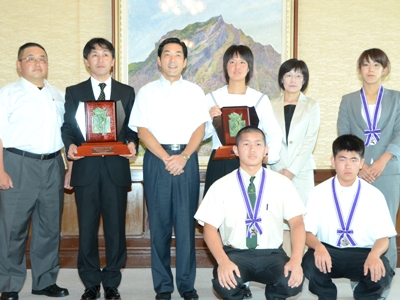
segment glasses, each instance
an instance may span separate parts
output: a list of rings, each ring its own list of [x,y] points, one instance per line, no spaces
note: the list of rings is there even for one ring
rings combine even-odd
[[[293,78],[297,80],[303,80],[303,75],[298,73],[294,74],[288,73],[287,72],[284,76],[285,79],[291,79]]]
[[[48,62],[47,59],[48,58],[42,57],[37,58],[31,57],[25,57],[27,58],[22,58],[18,60],[21,61],[26,61],[28,63],[33,63],[46,64]]]

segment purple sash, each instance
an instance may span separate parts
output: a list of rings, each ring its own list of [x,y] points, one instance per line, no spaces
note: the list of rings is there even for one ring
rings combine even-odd
[[[348,246],[346,245],[347,239],[351,244],[352,246],[356,246],[357,244],[351,236],[352,233],[353,235],[353,230],[349,229],[353,218],[356,206],[357,205],[360,192],[361,188],[361,182],[359,178],[358,181],[358,185],[357,192],[353,201],[347,222],[347,224],[344,223],[343,217],[337,197],[335,186],[335,178],[333,178],[332,181],[332,188],[335,205],[336,210],[339,221],[341,227],[342,228],[337,230],[337,234],[339,234],[340,235],[337,243],[337,246],[341,246],[341,242],[343,246]]]
[[[384,90],[383,86],[381,84],[378,94],[375,110],[374,115],[372,121],[369,111],[365,95],[364,89],[362,88],[361,87],[360,93],[362,105],[366,118],[368,129],[364,131],[364,135],[368,136],[366,138],[365,145],[368,146],[371,144],[371,139],[375,140],[377,143],[380,139],[380,136],[381,130],[377,128],[378,118],[378,114],[381,108],[382,98],[383,98]]]
[[[266,171],[263,169],[261,180],[255,205],[253,210],[246,190],[244,186],[242,177],[238,168],[237,174],[237,178],[239,183],[247,213],[248,218],[246,219],[245,224],[248,225],[247,230],[247,237],[250,238],[252,234],[251,233],[251,228],[255,227],[261,236],[262,232],[262,229],[260,224],[262,220],[261,217],[258,217],[262,200],[262,197],[265,185]]]

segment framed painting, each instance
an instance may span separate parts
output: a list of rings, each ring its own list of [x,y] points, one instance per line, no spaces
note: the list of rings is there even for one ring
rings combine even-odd
[[[188,62],[183,74],[184,78],[199,85],[206,94],[226,84],[223,76],[222,57],[226,49],[233,44],[243,44],[249,46],[254,54],[254,69],[258,76],[254,76],[249,82],[249,86],[267,95],[271,99],[280,95],[280,90],[277,80],[279,67],[282,62],[297,55],[297,24],[298,0],[254,0],[250,2],[239,0],[222,1],[206,0],[170,0],[148,1],[144,2],[140,0],[112,0],[113,16],[113,42],[116,49],[116,62],[114,67],[113,76],[118,80],[134,87],[136,92],[144,85],[159,78],[160,74],[156,63],[158,43],[164,39],[174,36],[184,41],[188,47]],[[206,140],[199,149],[199,162],[201,167],[206,167],[211,151],[211,143]],[[134,163],[139,165],[143,162],[140,158],[142,150]]]

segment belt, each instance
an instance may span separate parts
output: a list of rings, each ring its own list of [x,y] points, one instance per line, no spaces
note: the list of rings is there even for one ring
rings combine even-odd
[[[187,145],[185,144],[161,144],[162,147],[166,150],[181,150],[185,149]]]
[[[25,151],[20,150],[15,148],[3,148],[6,150],[12,153],[26,157],[34,159],[43,160],[47,160],[52,159],[56,157],[60,154],[60,150],[57,151],[53,153],[47,154],[37,154]]]

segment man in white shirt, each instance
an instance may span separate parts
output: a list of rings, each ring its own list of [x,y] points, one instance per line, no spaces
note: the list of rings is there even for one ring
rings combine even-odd
[[[305,234],[302,216],[305,212],[305,208],[295,188],[288,178],[275,172],[262,167],[262,161],[268,151],[264,134],[259,128],[248,126],[239,131],[236,138],[236,145],[233,149],[240,161],[240,168],[216,181],[210,188],[196,213],[195,217],[204,228],[204,240],[217,262],[214,272],[213,286],[215,291],[224,299],[238,300],[243,298],[245,290],[244,282],[255,281],[266,284],[265,295],[268,300],[285,299],[299,293],[302,289],[303,275],[301,264],[305,240]],[[291,228],[292,248],[293,253],[290,259],[281,247],[283,239],[283,220],[287,220]]]
[[[196,270],[194,230],[195,222],[193,217],[198,205],[199,189],[199,175],[197,149],[204,135],[205,124],[210,118],[208,112],[204,93],[199,86],[182,79],[181,74],[187,63],[187,49],[185,44],[176,38],[167,38],[159,44],[157,61],[161,74],[160,79],[149,83],[140,89],[129,120],[129,127],[133,130],[138,132],[140,138],[147,148],[144,158],[143,170],[145,191],[150,224],[153,285],[157,294],[155,299],[170,299],[174,288],[170,264],[170,245],[173,225],[175,230],[176,252],[176,282],[179,293],[186,300],[197,300],[198,296],[194,286]]]
[[[58,252],[64,192],[63,187],[65,167],[60,151],[63,146],[60,130],[64,112],[64,94],[45,80],[48,72],[48,58],[45,49],[37,43],[26,43],[19,48],[16,66],[20,77],[19,81],[4,86],[0,91],[0,282],[1,300],[16,300],[26,278],[26,243],[30,221],[32,221],[32,229],[30,247],[30,257],[32,272],[32,294],[59,297],[68,296],[68,290],[57,286],[56,281],[60,265]]]
[[[383,254],[388,250],[389,238],[396,235],[395,231],[384,196],[379,190],[357,176],[364,163],[364,144],[362,140],[351,134],[338,137],[332,144],[333,155],[331,162],[336,171],[337,175],[315,187],[309,194],[307,205],[307,213],[304,219],[306,230],[306,243],[309,248],[303,259],[303,267],[305,275],[309,280],[309,290],[321,299],[337,299],[337,289],[331,278],[346,278],[359,283],[353,288],[354,299],[378,299],[384,289],[390,285],[394,273],[387,259]]]

